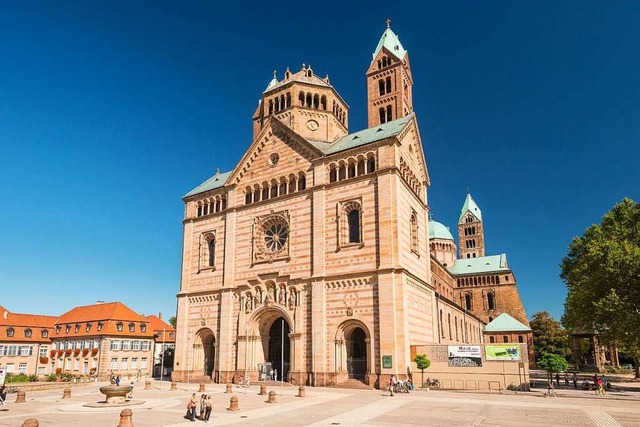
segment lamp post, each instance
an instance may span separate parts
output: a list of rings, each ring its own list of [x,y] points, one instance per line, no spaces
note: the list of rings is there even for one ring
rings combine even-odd
[[[161,372],[160,378],[162,384],[163,378],[164,361],[165,341],[165,335],[166,331],[164,327],[163,329],[163,333],[162,338],[163,336],[161,351]]]
[[[248,322],[245,322],[245,372],[244,379],[246,383],[248,380],[247,373],[248,375],[248,356],[249,358],[248,351]],[[247,392],[247,387],[245,387],[245,395]]]
[[[281,380],[281,395],[283,395],[284,385],[284,354],[284,318],[282,318],[281,323],[281,370],[280,374]]]

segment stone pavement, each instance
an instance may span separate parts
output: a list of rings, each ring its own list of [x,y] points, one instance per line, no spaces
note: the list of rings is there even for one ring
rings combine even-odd
[[[206,394],[211,394],[214,406],[210,424],[217,425],[312,426],[389,425],[451,426],[598,426],[603,427],[640,426],[640,392],[619,392],[600,397],[591,392],[565,390],[559,397],[545,398],[541,391],[525,393],[486,394],[435,390],[398,394],[393,397],[379,390],[350,390],[307,387],[305,398],[296,397],[297,388],[285,387],[283,396],[280,387],[268,387],[278,393],[276,404],[266,403],[267,396],[258,396],[259,385],[246,390],[234,386],[232,394],[225,394],[225,385],[208,384]],[[122,408],[85,408],[82,404],[103,400],[97,385],[72,389],[72,399],[62,399],[62,390],[52,390],[27,393],[26,403],[15,404],[15,394],[9,395],[9,411],[0,413],[0,427],[19,426],[28,418],[36,418],[42,426],[117,426]],[[144,390],[144,383],[135,384],[134,399],[146,401],[143,405],[131,406],[133,413],[133,423],[136,427],[157,426],[184,426],[204,423],[200,421],[192,423],[184,418],[188,397],[199,388],[197,384],[191,384],[188,391],[185,384],[180,384],[177,391],[170,391],[170,383],[154,382],[152,390]],[[240,412],[226,411],[231,396],[238,396]]]

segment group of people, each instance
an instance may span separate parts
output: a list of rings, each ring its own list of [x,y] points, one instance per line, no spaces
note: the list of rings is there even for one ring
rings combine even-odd
[[[606,389],[610,388],[610,384],[605,374],[599,377],[598,374],[594,374],[593,379],[593,384],[590,383],[588,379],[584,379],[581,384],[581,388],[584,390],[595,390],[596,395],[606,395]],[[549,379],[547,386],[547,396],[555,396],[553,385],[553,380]],[[578,378],[575,371],[572,375],[571,379],[574,389],[578,389]],[[564,378],[565,387],[570,387],[569,376],[565,371]],[[560,387],[560,374],[556,372],[555,378],[557,386]]]
[[[269,371],[270,377],[270,379],[273,381],[277,381],[278,376],[278,372],[277,369],[273,368]]]
[[[119,386],[120,384],[120,379],[119,375],[115,376],[112,374],[110,378],[110,382],[112,386],[113,385]]]
[[[190,421],[195,422],[196,418],[208,423],[212,410],[212,404],[211,395],[202,394],[199,401],[198,400],[196,393],[193,393],[191,398],[187,405],[187,417]]]
[[[394,396],[394,392],[404,392],[409,393],[413,388],[413,386],[410,379],[404,380],[398,380],[396,376],[392,375],[389,381],[389,386],[390,396]]]

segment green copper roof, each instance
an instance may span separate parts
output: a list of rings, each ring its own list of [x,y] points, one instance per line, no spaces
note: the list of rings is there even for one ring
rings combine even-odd
[[[496,255],[474,258],[465,258],[456,260],[453,266],[447,268],[452,275],[463,275],[484,273],[505,271],[509,271],[506,254],[499,254],[501,255]]]
[[[484,329],[485,332],[498,332],[521,331],[531,331],[531,329],[512,317],[506,313],[502,313],[495,319],[486,325]]]
[[[346,135],[328,146],[324,143],[324,147],[319,147],[325,154],[329,155],[374,142],[379,141],[398,134],[412,118],[415,113],[411,113],[401,118],[370,128]]]
[[[231,175],[232,171],[221,173],[218,171],[214,176],[210,178],[200,185],[182,197],[184,198],[222,187],[225,183],[230,175]]]
[[[441,223],[431,219],[429,221],[429,239],[441,239],[454,240],[454,239],[449,229]]]
[[[373,61],[383,47],[387,49],[391,53],[399,59],[401,60],[405,57],[406,52],[399,40],[398,36],[388,27],[384,32],[372,56]]]
[[[462,223],[463,218],[467,211],[471,211],[472,214],[477,217],[478,220],[482,221],[482,216],[481,211],[469,193],[468,193],[462,208],[459,219],[459,223]]]

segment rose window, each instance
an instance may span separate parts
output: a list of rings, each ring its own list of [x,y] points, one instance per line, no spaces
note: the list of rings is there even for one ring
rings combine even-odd
[[[262,239],[264,244],[264,248],[269,252],[274,253],[278,253],[286,246],[289,235],[289,227],[287,221],[282,216],[272,216],[262,223],[263,232]]]

